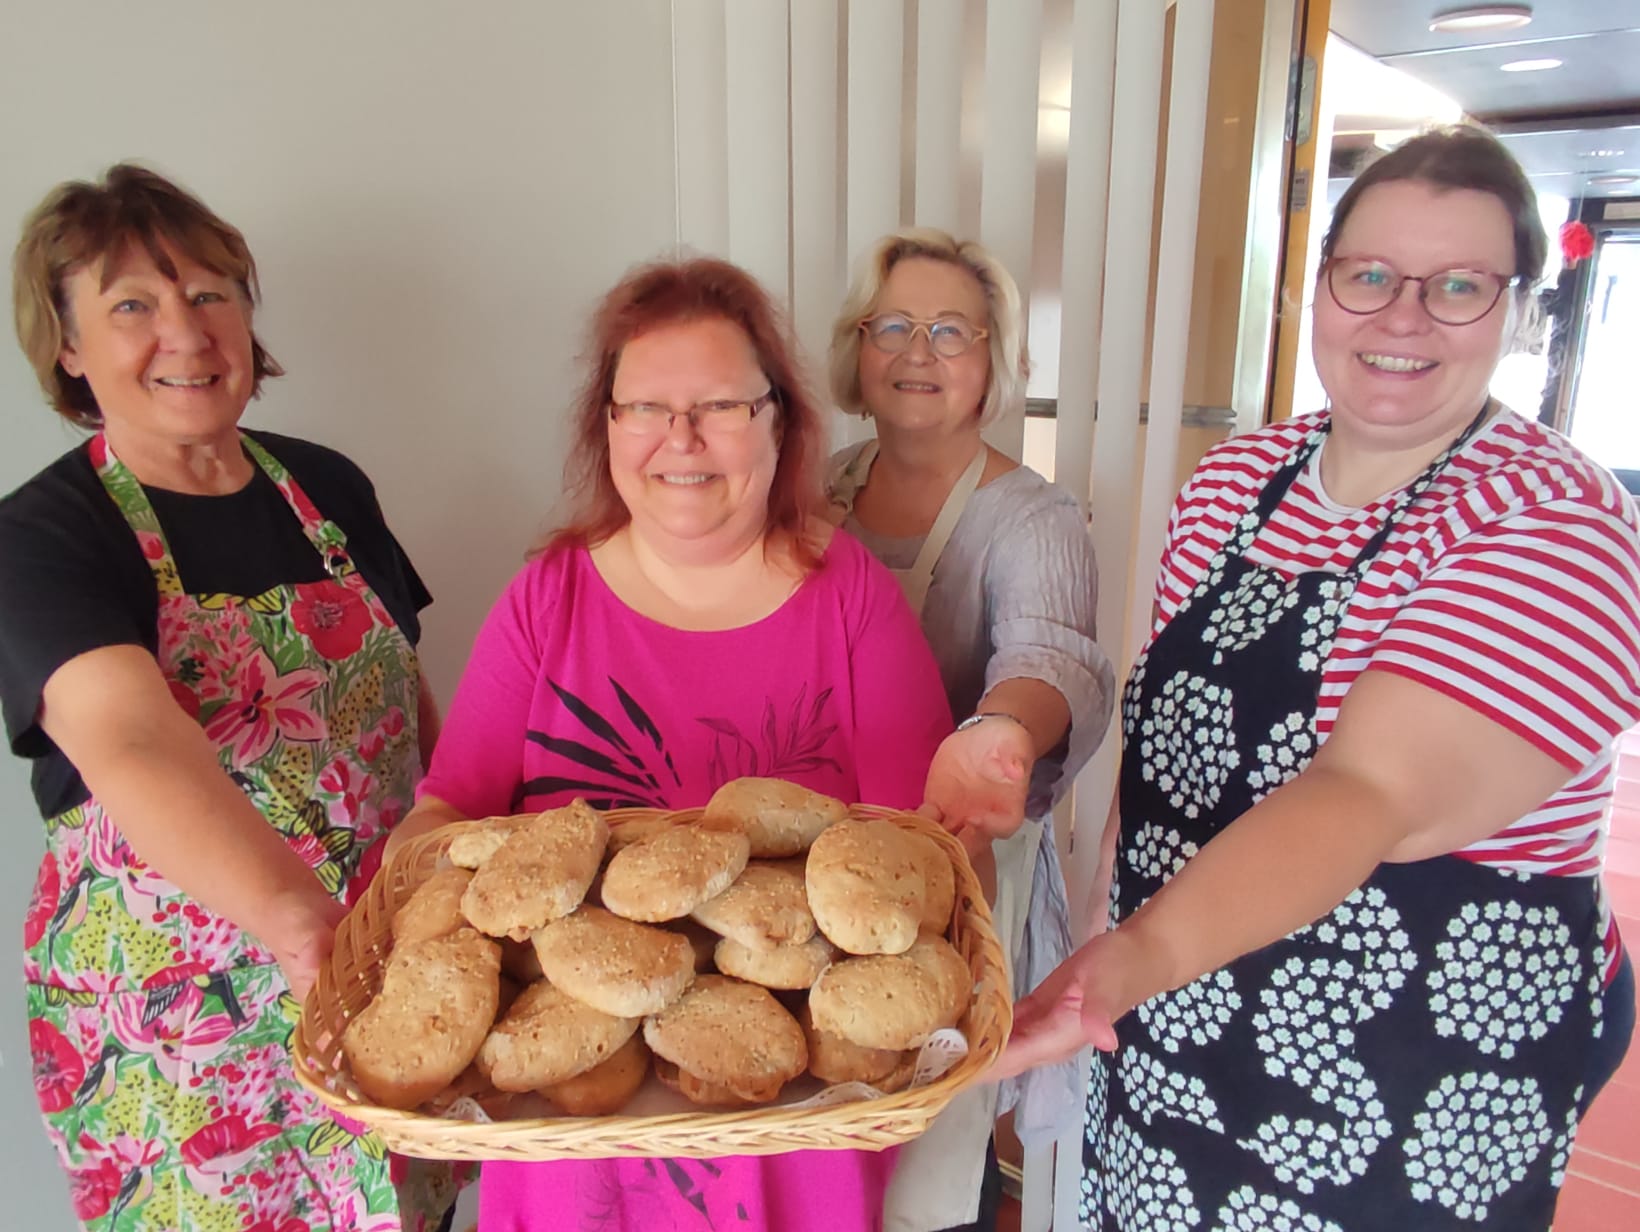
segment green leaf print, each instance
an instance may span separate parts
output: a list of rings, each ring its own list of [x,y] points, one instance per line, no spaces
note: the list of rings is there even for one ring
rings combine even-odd
[[[375,1132],[370,1132],[359,1138],[358,1145],[361,1152],[364,1156],[378,1162],[385,1161],[387,1157],[387,1148],[381,1138]]]
[[[289,636],[270,639],[266,647],[270,657],[281,675],[289,673],[305,666],[311,666],[308,662],[308,647],[302,639],[293,634]]]
[[[326,1120],[312,1127],[305,1145],[306,1153],[315,1157],[326,1157],[335,1151],[348,1149],[355,1143],[356,1137],[334,1121]]]
[[[85,807],[81,805],[70,809],[46,821],[46,832],[48,837],[61,828],[74,829],[82,829],[86,823]]]

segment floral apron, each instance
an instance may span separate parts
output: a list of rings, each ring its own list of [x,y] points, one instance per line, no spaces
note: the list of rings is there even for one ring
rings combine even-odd
[[[1144,1005],[1118,1023],[1119,1051],[1096,1057],[1090,1091],[1082,1202],[1084,1221],[1102,1231],[1406,1232],[1410,1229],[1548,1229],[1572,1141],[1587,1055],[1600,1030],[1603,911],[1598,878],[1519,875],[1449,855],[1407,864],[1383,864],[1329,916]],[[1465,435],[1408,487],[1347,572],[1288,575],[1245,559],[1253,540],[1325,435],[1321,432],[1275,476],[1186,601],[1134,666],[1125,694],[1120,843],[1112,917],[1129,916],[1222,829],[1307,765],[1317,746],[1314,719],[1321,672],[1357,584],[1397,522],[1471,433]]]
[[[310,1232],[400,1228],[400,1205],[380,1139],[344,1131],[294,1079],[287,1048],[299,1009],[269,951],[230,921],[205,911],[138,858],[94,798],[47,822],[47,845],[25,923],[25,972],[35,1088],[50,1136],[69,1174],[73,1206],[85,1226],[98,1232]],[[338,900],[363,885],[369,851],[408,808],[419,772],[416,653],[350,560],[342,530],[321,516],[286,469],[250,438],[242,446],[282,492],[330,576],[322,581],[281,586],[255,596],[185,595],[161,526],[139,483],[98,435],[89,453],[105,488],[135,533],[159,591],[157,658],[175,697],[217,747],[223,768]],[[416,1166],[412,1188],[439,1214],[454,1194],[450,1176]],[[423,1228],[426,1212],[406,1204],[404,1227]]]

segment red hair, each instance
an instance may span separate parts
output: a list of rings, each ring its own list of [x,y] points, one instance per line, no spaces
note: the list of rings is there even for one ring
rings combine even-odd
[[[822,510],[819,476],[823,433],[821,413],[809,389],[786,323],[766,291],[754,278],[730,262],[709,258],[656,262],[633,270],[604,297],[593,316],[582,361],[590,368],[572,409],[574,438],[563,475],[569,513],[563,523],[548,535],[541,549],[596,546],[630,522],[630,514],[615,488],[611,474],[607,424],[615,374],[625,344],[657,328],[719,318],[742,329],[775,398],[780,452],[769,492],[765,532],[789,542],[803,569],[816,567],[820,556],[808,533],[809,520]]]

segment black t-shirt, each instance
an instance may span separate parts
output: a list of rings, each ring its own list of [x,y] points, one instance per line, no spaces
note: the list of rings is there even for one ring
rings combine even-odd
[[[60,666],[80,654],[105,646],[135,644],[157,653],[158,596],[152,573],[127,522],[104,488],[82,443],[0,501],[0,707],[13,753],[33,760],[32,787],[43,816],[50,817],[83,802],[89,795],[79,773],[37,724],[44,684]],[[168,540],[185,592],[254,596],[279,585],[324,580],[325,564],[277,486],[257,467],[249,485],[232,495],[200,496],[144,487]],[[318,510],[342,530],[357,568],[411,642],[420,641],[419,612],[432,598],[386,524],[368,477],[337,451],[290,437],[255,430],[249,434],[287,467]]]

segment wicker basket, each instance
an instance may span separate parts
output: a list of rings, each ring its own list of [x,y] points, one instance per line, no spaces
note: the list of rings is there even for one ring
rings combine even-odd
[[[884,819],[931,836],[951,858],[956,876],[956,907],[949,938],[973,969],[977,991],[960,1027],[970,1046],[967,1055],[937,1081],[895,1094],[817,1108],[769,1107],[731,1112],[689,1112],[651,1116],[560,1117],[476,1123],[383,1108],[368,1102],[353,1079],[339,1045],[342,1030],[377,991],[391,942],[390,925],[394,911],[438,865],[452,837],[475,822],[448,826],[413,841],[398,853],[340,925],[333,952],[306,1003],[292,1043],[298,1080],[338,1114],[375,1130],[390,1147],[406,1155],[465,1160],[535,1160],[644,1156],[705,1158],[726,1155],[758,1155],[810,1149],[880,1149],[918,1137],[958,1091],[976,1081],[997,1056],[1010,1031],[1012,1010],[1007,977],[985,896],[961,846],[953,837],[918,815],[856,805],[849,812],[857,819]],[[662,815],[679,824],[697,820],[701,809],[666,813],[630,808],[605,814],[612,829]]]

